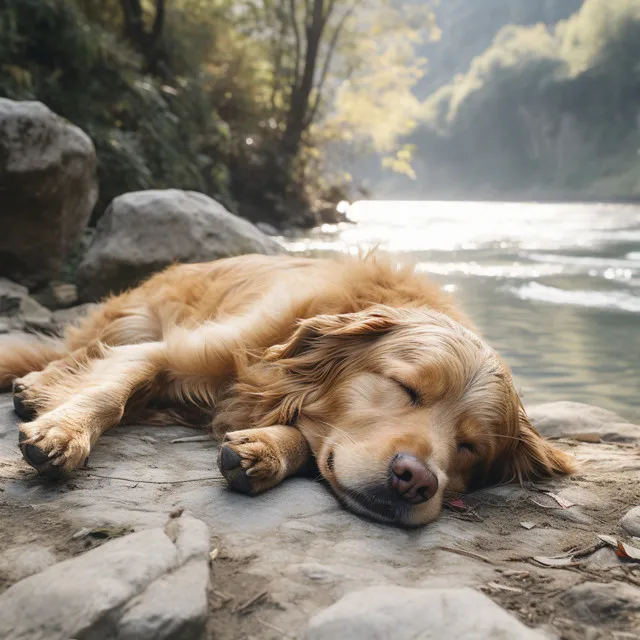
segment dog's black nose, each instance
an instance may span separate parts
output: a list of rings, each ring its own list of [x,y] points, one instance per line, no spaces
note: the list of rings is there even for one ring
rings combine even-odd
[[[436,475],[422,462],[410,454],[399,453],[391,460],[390,467],[389,488],[403,500],[412,504],[419,504],[432,498],[438,490],[438,480]]]

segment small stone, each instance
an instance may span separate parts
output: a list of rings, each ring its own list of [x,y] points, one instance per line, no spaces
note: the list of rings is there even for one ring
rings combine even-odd
[[[631,509],[622,519],[620,523],[623,528],[630,534],[633,536],[640,537],[640,505]]]
[[[70,307],[77,303],[77,289],[74,284],[62,282],[52,282],[46,287],[33,294],[33,297],[38,303],[51,310],[65,309]]]
[[[408,640],[418,638],[463,638],[471,640],[480,640],[486,638],[517,638],[521,640],[543,639],[543,635],[525,626],[486,596],[469,588],[453,589],[417,589],[394,586],[380,586],[360,590],[349,594],[312,618],[305,636],[306,640],[332,640],[336,638],[348,638],[352,640]]]
[[[41,305],[34,299],[28,295],[28,290],[24,287],[4,278],[0,278],[0,315],[4,316],[3,321],[8,330],[22,330],[26,328],[43,331],[49,331],[53,328],[52,315],[50,311]]]

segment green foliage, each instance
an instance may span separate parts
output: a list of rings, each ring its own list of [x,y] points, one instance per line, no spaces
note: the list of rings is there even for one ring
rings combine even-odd
[[[439,190],[439,195],[473,196],[538,193],[543,189],[549,194],[591,190],[593,182],[623,172],[625,189],[629,184],[627,167],[637,166],[637,150],[640,145],[637,115],[640,109],[640,0],[615,3],[607,0],[586,0],[579,12],[553,29],[542,25],[502,28],[487,51],[473,60],[467,72],[459,75],[427,99],[423,107],[423,124],[411,140],[418,146],[423,190]],[[639,175],[633,193],[640,192]]]
[[[411,91],[426,64],[415,49],[435,32],[430,4],[416,0],[70,0],[6,0],[0,7],[0,94],[17,100],[36,99],[86,131],[95,143],[99,162],[100,198],[94,219],[101,215],[110,199],[126,191],[169,187],[200,190],[233,205],[243,216],[283,224],[311,224],[317,220],[310,209],[327,209],[330,198],[344,196],[349,182],[343,171],[333,171],[325,150],[337,143],[357,152],[371,148],[390,157],[389,166],[411,174],[410,154],[397,140],[414,128],[420,104]],[[317,56],[308,56],[314,36]]]
[[[219,197],[228,198],[228,178],[224,169],[226,127],[211,107],[205,88],[207,81],[197,67],[192,74],[176,77],[171,85],[141,72],[141,62],[135,53],[105,25],[89,21],[78,6],[64,0],[6,0],[0,15],[0,94],[16,100],[37,99],[87,132],[95,143],[99,161],[100,200],[94,213],[99,216],[112,198],[121,193],[140,189],[172,187],[205,191]]]

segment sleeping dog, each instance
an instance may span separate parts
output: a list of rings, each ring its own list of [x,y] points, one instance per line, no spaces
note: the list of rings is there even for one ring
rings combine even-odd
[[[463,492],[489,484],[571,473],[571,458],[542,438],[529,423],[507,367],[445,294],[424,275],[374,254],[361,259],[310,259],[248,255],[209,263],[173,266],[130,291],[109,298],[61,340],[14,338],[0,344],[0,388],[13,384],[15,409],[24,421],[20,428],[20,446],[25,460],[42,474],[68,473],[83,465],[103,432],[118,423],[180,424],[210,428],[222,440],[218,463],[231,488],[255,496],[314,462],[338,498],[349,509],[379,521],[408,526],[425,524],[439,515],[445,490]]]

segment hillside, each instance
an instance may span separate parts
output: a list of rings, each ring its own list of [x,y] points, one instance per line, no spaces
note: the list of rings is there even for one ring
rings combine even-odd
[[[414,87],[413,92],[421,101],[425,101],[441,87],[453,81],[456,75],[466,73],[474,58],[482,54],[490,45],[500,30],[509,25],[530,26],[541,23],[552,29],[558,21],[568,18],[582,6],[584,0],[542,0],[535,2],[526,0],[441,0],[435,8],[436,22],[441,33],[439,40],[424,43],[419,49],[419,54],[428,60],[427,71]],[[413,164],[417,174],[416,180],[382,169],[380,156],[359,157],[349,168],[357,182],[361,182],[377,197],[427,197],[429,192],[422,185],[427,171],[433,170],[425,165],[425,157],[428,153],[428,144],[424,139],[424,133],[419,125],[415,133],[407,137],[405,142],[418,145]]]
[[[568,17],[581,7],[583,0],[506,0],[442,0],[435,10],[436,20],[442,35],[438,41],[425,44],[419,52],[428,59],[428,72],[416,86],[414,90],[417,96],[423,100],[439,87],[449,82],[456,74],[466,72],[473,58],[485,51],[501,28],[509,24],[526,26],[541,23],[552,25]]]
[[[406,141],[415,145],[414,167],[418,178],[412,182],[396,180],[388,191],[421,198],[560,199],[631,199],[640,196],[639,130],[640,96],[640,0],[612,4],[604,0],[587,0],[577,14],[554,25],[504,26],[486,50],[472,60],[467,70],[433,92],[424,102],[420,125]]]

